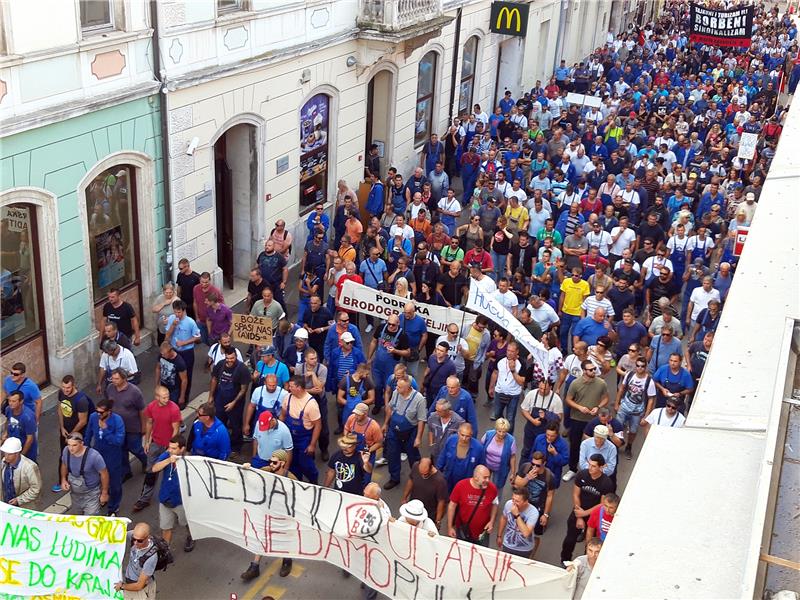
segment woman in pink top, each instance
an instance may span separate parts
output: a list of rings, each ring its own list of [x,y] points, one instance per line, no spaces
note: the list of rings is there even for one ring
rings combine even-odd
[[[288,261],[293,239],[292,234],[286,230],[285,221],[279,220],[275,222],[275,227],[270,234],[270,238],[274,243],[275,251],[280,254]]]

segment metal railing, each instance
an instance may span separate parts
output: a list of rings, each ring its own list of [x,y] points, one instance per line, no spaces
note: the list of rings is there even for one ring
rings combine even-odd
[[[360,27],[390,31],[398,31],[430,20],[443,14],[442,0],[360,0],[358,23]]]

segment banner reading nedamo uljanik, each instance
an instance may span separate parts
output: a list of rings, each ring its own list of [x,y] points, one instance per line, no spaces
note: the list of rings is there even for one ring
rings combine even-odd
[[[690,42],[727,47],[750,47],[753,28],[754,5],[742,5],[729,10],[710,8],[694,2],[690,6]]]
[[[0,598],[13,598],[107,600],[123,600],[123,592],[114,590],[114,584],[122,580],[122,565],[125,558],[126,530],[129,519],[94,516],[90,517],[44,513],[21,508],[0,502]]]
[[[348,279],[343,284],[339,302],[343,308],[383,319],[395,314],[400,314],[408,300],[398,296],[359,284]],[[432,305],[418,302],[414,302],[418,313],[426,322],[429,333],[433,332],[437,335],[445,334],[448,323],[456,323],[461,327],[465,325],[471,325],[475,319],[475,315],[451,308]]]
[[[481,599],[571,598],[575,575],[555,566],[536,562],[443,536],[430,537],[424,530],[384,518],[376,502],[369,499],[294,480],[235,464],[202,457],[187,457],[179,461],[179,479],[186,514],[194,539],[219,538],[258,554],[327,562],[343,569],[390,598],[414,600]],[[350,592],[341,591],[331,597],[348,597],[358,594],[355,584]]]

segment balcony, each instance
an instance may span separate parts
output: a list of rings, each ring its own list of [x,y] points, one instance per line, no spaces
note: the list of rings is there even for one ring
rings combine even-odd
[[[420,37],[430,38],[439,35],[443,26],[453,19],[444,15],[442,0],[359,0],[359,15],[357,21],[358,26],[362,31],[361,37],[391,41],[404,41]]]

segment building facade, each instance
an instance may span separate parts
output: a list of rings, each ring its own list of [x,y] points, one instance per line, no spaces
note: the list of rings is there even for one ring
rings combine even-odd
[[[3,4],[2,55],[0,59],[0,119],[3,123],[0,151],[0,281],[2,288],[1,355],[3,376],[17,360],[26,363],[29,377],[41,385],[58,382],[66,374],[74,374],[82,386],[94,382],[96,377],[98,327],[102,325],[101,307],[110,288],[119,288],[124,299],[134,306],[145,327],[152,326],[149,307],[161,289],[168,237],[163,189],[159,87],[153,76],[152,39],[146,2],[81,3],[52,0],[36,3],[15,1]],[[151,340],[146,333],[143,346]]]

